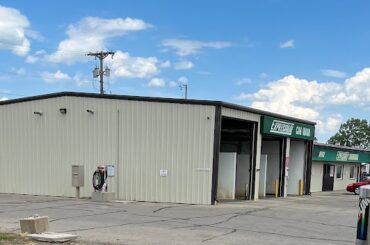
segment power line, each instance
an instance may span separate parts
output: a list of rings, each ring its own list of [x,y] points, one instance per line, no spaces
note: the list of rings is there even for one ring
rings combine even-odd
[[[93,70],[93,74],[94,78],[100,76],[100,94],[104,94],[104,75],[109,77],[110,75],[110,69],[108,68],[103,69],[103,60],[110,55],[111,55],[113,59],[115,52],[109,51],[110,52],[99,51],[101,52],[97,52],[93,53],[91,52],[85,55],[90,56],[94,56],[95,58],[99,58],[100,62],[100,67]]]

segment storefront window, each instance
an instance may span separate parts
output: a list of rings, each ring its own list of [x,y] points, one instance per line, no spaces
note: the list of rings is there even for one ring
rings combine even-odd
[[[336,170],[337,168],[336,175],[337,180],[338,179],[342,179],[343,177],[343,165],[337,165]]]
[[[355,166],[350,166],[350,177],[348,178],[353,179],[355,178]]]

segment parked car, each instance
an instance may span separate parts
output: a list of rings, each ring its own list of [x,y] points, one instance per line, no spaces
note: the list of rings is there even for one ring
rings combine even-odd
[[[362,176],[361,180],[362,178],[362,181],[366,181],[370,180],[370,173],[363,173]]]
[[[360,182],[356,182],[348,185],[347,186],[346,190],[349,192],[353,192],[355,195],[359,195],[360,190],[360,186],[366,185],[370,185],[370,180],[366,178],[365,180],[364,178],[364,180]]]

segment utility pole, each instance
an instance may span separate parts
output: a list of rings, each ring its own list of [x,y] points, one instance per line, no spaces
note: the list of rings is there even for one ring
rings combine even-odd
[[[90,56],[94,56],[95,58],[99,58],[100,62],[100,67],[93,70],[93,77],[95,78],[99,76],[100,76],[100,94],[104,94],[104,75],[109,76],[110,74],[110,69],[108,68],[107,67],[104,71],[103,65],[103,61],[107,56],[111,55],[113,59],[113,54],[114,56],[115,52],[108,51],[110,52],[99,51],[101,52],[97,52],[93,53],[91,52],[85,55]]]
[[[181,84],[179,85],[181,90],[184,89],[184,99],[186,100],[188,97],[188,84]]]
[[[184,84],[185,96],[185,101],[188,97],[188,84]]]

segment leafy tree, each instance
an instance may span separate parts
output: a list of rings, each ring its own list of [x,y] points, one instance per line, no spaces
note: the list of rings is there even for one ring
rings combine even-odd
[[[338,144],[343,146],[363,148],[364,149],[370,148],[370,124],[364,119],[351,118],[341,125],[339,131],[327,141],[330,144]]]

